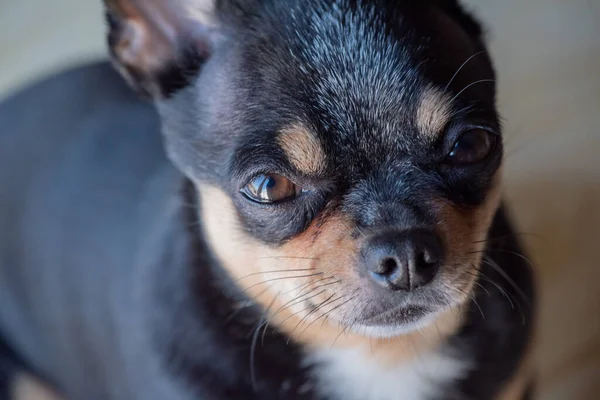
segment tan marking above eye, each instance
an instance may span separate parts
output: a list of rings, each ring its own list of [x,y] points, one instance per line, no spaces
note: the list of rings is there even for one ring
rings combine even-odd
[[[303,173],[310,174],[315,174],[321,172],[325,167],[325,155],[321,145],[315,134],[312,130],[301,124],[297,123],[282,129],[278,137],[278,143],[293,166]]]
[[[416,117],[416,123],[420,134],[429,140],[433,140],[442,132],[452,116],[452,106],[450,96],[438,89],[432,86],[428,86],[422,93]]]

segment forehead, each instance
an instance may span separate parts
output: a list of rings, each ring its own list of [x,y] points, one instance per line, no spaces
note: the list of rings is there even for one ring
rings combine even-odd
[[[444,123],[456,112],[468,106],[484,111],[492,111],[494,106],[494,86],[490,84],[476,84],[463,91],[471,82],[493,80],[493,70],[478,38],[469,36],[459,23],[429,1],[416,2],[388,1],[337,1],[274,2],[266,8],[240,43],[242,78],[237,84],[252,95],[237,97],[247,107],[244,116],[253,121],[264,119],[270,121],[254,125],[261,133],[285,130],[289,126],[307,125],[330,153],[334,149],[363,149],[368,144],[372,153],[392,148],[408,150],[436,137]],[[272,139],[268,134],[256,138]],[[465,64],[473,54],[479,54]]]

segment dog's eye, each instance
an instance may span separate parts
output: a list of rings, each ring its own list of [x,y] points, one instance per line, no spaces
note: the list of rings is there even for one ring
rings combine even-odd
[[[261,203],[273,203],[294,198],[302,192],[302,189],[286,178],[279,175],[270,174],[268,175],[259,175],[241,189],[242,193],[251,200]]]
[[[477,163],[484,160],[490,153],[493,147],[494,140],[492,136],[493,134],[483,129],[473,129],[464,133],[454,142],[453,147],[447,158],[450,163],[460,165]]]

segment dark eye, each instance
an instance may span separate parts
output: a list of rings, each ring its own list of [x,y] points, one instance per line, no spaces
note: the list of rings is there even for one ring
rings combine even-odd
[[[493,134],[483,129],[473,129],[464,133],[456,140],[450,153],[448,154],[447,159],[451,163],[459,165],[470,164],[476,163],[484,160],[490,153],[493,147],[494,141]]]
[[[241,189],[241,192],[251,200],[261,203],[273,203],[294,198],[302,192],[302,189],[286,178],[279,175],[270,174],[268,175],[259,175]]]

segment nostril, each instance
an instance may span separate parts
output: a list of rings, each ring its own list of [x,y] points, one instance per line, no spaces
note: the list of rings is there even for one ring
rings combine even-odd
[[[361,252],[363,257],[364,266],[373,281],[387,289],[394,290],[411,291],[427,284],[433,280],[438,271],[444,257],[440,243],[434,233],[426,231],[415,231],[396,232],[390,231],[374,236],[367,242]]]
[[[428,276],[435,272],[438,266],[438,257],[432,256],[430,252],[425,251],[420,253],[416,255],[414,267],[414,271],[410,271],[418,277],[423,278],[424,281],[427,281],[431,278]],[[416,279],[417,282],[421,279]]]
[[[429,270],[437,268],[439,261],[439,256],[433,252],[426,250],[424,250],[415,255],[415,264],[416,272],[425,272]]]
[[[441,256],[434,246],[431,248],[427,247],[415,254],[414,264],[414,269],[410,271],[412,276],[411,282],[414,289],[427,284],[432,281],[438,270]]]
[[[439,256],[427,249],[425,249],[420,253],[418,257],[419,264],[424,265],[437,263],[439,260]]]
[[[398,263],[397,262],[394,258],[389,257],[382,260],[381,265],[380,274],[383,275],[389,276],[389,275],[393,274],[398,267]]]

